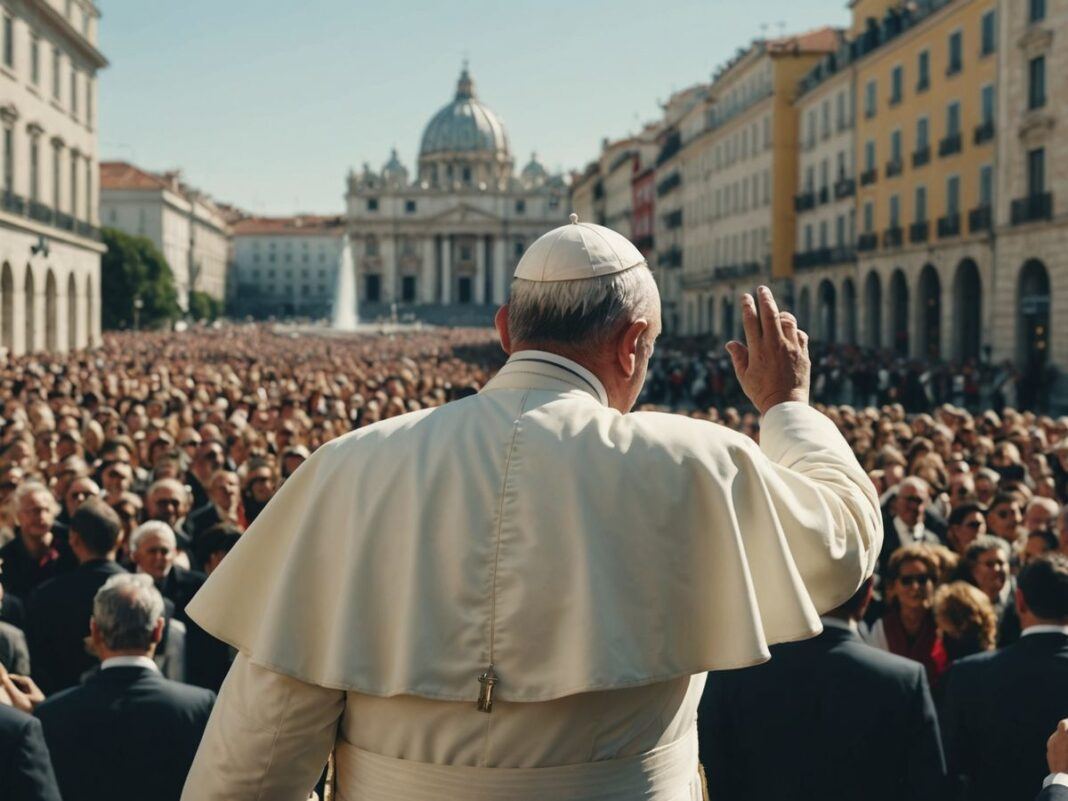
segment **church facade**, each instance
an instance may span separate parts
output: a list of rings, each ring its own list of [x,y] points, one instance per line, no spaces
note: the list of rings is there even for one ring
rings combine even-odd
[[[534,156],[517,174],[506,131],[499,117],[477,98],[473,81],[465,65],[452,100],[432,117],[423,133],[415,170],[411,174],[394,150],[386,164],[377,172],[365,164],[360,172],[349,171],[346,194],[348,230],[355,268],[359,313],[366,318],[396,308],[426,318],[438,313],[440,321],[456,320],[504,302],[515,264],[532,240],[567,220],[567,185],[561,175],[550,175]]]

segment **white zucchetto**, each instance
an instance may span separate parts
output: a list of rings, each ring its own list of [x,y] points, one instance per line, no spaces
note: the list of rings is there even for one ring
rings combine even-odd
[[[622,272],[645,263],[645,258],[631,242],[620,234],[606,227],[590,223],[579,223],[577,214],[571,213],[569,224],[554,229],[541,236],[526,251],[518,263],[513,277],[538,282],[567,281],[594,278]]]

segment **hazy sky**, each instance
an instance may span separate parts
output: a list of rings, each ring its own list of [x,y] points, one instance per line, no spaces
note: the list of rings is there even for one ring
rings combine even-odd
[[[768,0],[746,3],[735,0],[541,0],[392,0],[370,3],[360,0],[206,0],[103,0],[100,45],[112,65],[100,74],[100,150],[102,159],[125,159],[152,170],[182,167],[188,180],[216,197],[258,213],[341,212],[346,170],[365,161],[379,169],[394,145],[411,170],[423,128],[434,112],[451,100],[463,58],[467,55],[479,98],[503,118],[517,164],[522,167],[533,149],[550,169],[579,168],[597,154],[602,136],[621,136],[658,115],[658,103],[673,91],[708,77],[715,67],[763,30],[794,32],[825,24],[846,25],[845,0]]]

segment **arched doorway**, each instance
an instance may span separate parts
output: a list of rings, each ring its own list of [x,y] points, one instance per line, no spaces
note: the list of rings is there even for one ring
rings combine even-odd
[[[58,348],[57,291],[56,281],[53,270],[49,268],[46,275],[45,300],[45,348],[50,352],[54,352]]]
[[[1050,337],[1049,333],[1051,288],[1048,270],[1043,262],[1033,259],[1025,263],[1020,272],[1018,287],[1017,362],[1020,372],[1018,387],[1018,401],[1022,408],[1045,407],[1047,398],[1047,366],[1049,359]]]
[[[86,276],[85,291],[86,321],[86,346],[91,347],[95,346],[94,303],[92,279],[91,275]]]
[[[734,338],[734,303],[732,298],[728,297],[724,297],[721,304],[722,311],[721,316],[722,336],[724,341],[728,341]]]
[[[11,354],[14,347],[14,287],[13,274],[10,264],[5,262],[0,273],[0,345]]]
[[[902,356],[909,356],[909,295],[907,283],[903,272],[898,268],[893,274],[890,281],[891,345],[895,353]]]
[[[882,308],[881,285],[879,274],[873,271],[868,274],[865,284],[867,329],[866,344],[872,348],[882,348]]]
[[[941,358],[941,289],[939,277],[934,267],[928,263],[922,270],[919,278],[918,289],[919,294],[917,309],[918,319],[919,351],[922,356],[934,360]]]
[[[978,267],[972,259],[965,259],[958,266],[955,274],[953,287],[954,317],[956,324],[954,351],[956,358],[961,361],[978,358],[981,352],[982,338],[981,318],[982,308],[982,290]]]
[[[24,305],[25,309],[24,330],[24,352],[32,352],[37,349],[36,332],[35,282],[31,266],[27,263],[24,284]]]
[[[842,341],[847,344],[854,345],[857,341],[857,299],[855,286],[852,279],[846,279],[842,285],[843,307],[843,322]]]
[[[67,293],[67,307],[68,311],[67,320],[67,345],[68,351],[74,351],[78,349],[78,328],[79,322],[77,288],[74,275],[71,273],[68,278]]]
[[[818,340],[828,343],[837,342],[837,292],[833,284],[825,278],[819,286],[817,294],[818,298],[818,322],[816,336]]]
[[[797,315],[799,328],[807,332],[811,332],[811,293],[808,286],[802,288],[799,296],[798,311]]]

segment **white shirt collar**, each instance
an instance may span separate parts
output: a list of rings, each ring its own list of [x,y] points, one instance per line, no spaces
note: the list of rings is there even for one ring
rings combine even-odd
[[[923,535],[924,525],[923,521],[918,521],[916,525],[910,527],[899,517],[895,515],[893,521],[896,530],[902,545],[906,545],[923,541]]]
[[[852,620],[844,620],[836,617],[828,616],[821,616],[820,619],[825,628],[833,628],[845,630],[857,633],[858,629],[856,622]]]
[[[572,374],[594,393],[604,406],[608,406],[608,396],[602,383],[596,375],[586,368],[570,359],[554,353],[538,350],[524,350],[513,353],[508,360],[508,364],[525,361],[548,363],[563,369]]]
[[[145,656],[118,656],[103,660],[101,664],[101,670],[120,667],[139,667],[148,669],[159,672],[158,666],[152,658]]]
[[[1036,634],[1058,633],[1068,636],[1068,626],[1063,626],[1051,624],[1041,624],[1028,627],[1021,632],[1021,636],[1026,636]]]

